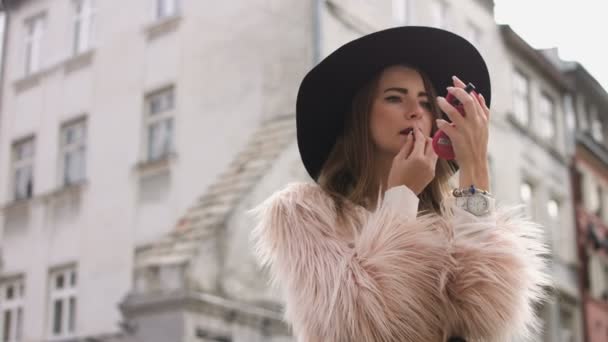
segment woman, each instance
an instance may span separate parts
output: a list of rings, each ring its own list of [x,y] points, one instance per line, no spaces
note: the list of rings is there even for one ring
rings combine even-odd
[[[300,87],[297,106],[298,147],[304,164],[315,183],[295,183],[274,194],[255,210],[260,220],[252,234],[261,263],[269,266],[274,282],[283,289],[287,319],[299,341],[489,341],[534,340],[541,326],[533,305],[546,298],[546,289],[551,283],[547,274],[541,228],[520,215],[517,207],[494,207],[494,200],[488,192],[487,152],[490,93],[490,81],[485,63],[475,48],[463,38],[446,31],[424,27],[401,27],[374,33],[350,42],[334,52],[308,73]],[[430,141],[439,128],[447,134],[454,148],[455,161],[439,160]],[[435,91],[451,92],[464,106],[464,116]],[[456,168],[460,168],[460,188],[453,192],[448,183]],[[463,83],[454,74],[475,85],[479,96],[465,92]],[[440,109],[453,123],[440,119]]]

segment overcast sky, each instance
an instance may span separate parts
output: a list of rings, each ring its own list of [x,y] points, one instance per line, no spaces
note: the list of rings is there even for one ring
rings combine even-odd
[[[575,60],[581,63],[598,81],[608,92],[608,23],[608,0],[495,0],[495,13],[496,21],[501,24],[507,24],[533,47],[538,48],[558,47],[561,58],[565,60]]]

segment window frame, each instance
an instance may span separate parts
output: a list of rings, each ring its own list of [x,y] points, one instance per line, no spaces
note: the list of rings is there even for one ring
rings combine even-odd
[[[557,134],[557,127],[556,123],[557,119],[556,110],[556,101],[550,95],[545,92],[541,92],[539,99],[538,108],[539,118],[536,122],[538,133],[541,139],[552,142],[556,140]],[[543,112],[544,108],[544,104],[549,104],[549,113]],[[545,128],[548,133],[545,133]]]
[[[12,157],[11,164],[11,197],[14,201],[29,200],[34,196],[35,172],[36,142],[35,136],[31,136],[14,141],[12,145],[11,150]],[[29,167],[29,192],[26,188],[26,193],[24,196],[20,196],[18,189],[19,184],[17,174],[19,170],[26,169]],[[27,144],[31,144],[31,154],[20,159],[18,151],[19,147]]]
[[[95,4],[94,0],[72,0],[73,11],[72,32],[72,55],[75,56],[82,54],[91,49],[93,44],[93,28],[96,10]]]
[[[58,181],[61,187],[65,187],[81,183],[86,179],[87,151],[87,139],[88,135],[87,118],[85,116],[63,123],[60,128],[59,141],[59,162],[58,160],[60,178]],[[74,179],[68,179],[68,166],[66,162],[67,154],[77,154],[78,152],[82,153],[81,159],[80,174]],[[79,141],[68,143],[66,138],[67,130],[72,129],[78,126],[82,126],[81,136]]]
[[[144,114],[144,122],[143,159],[146,162],[154,162],[166,159],[175,153],[175,137],[176,95],[176,88],[173,84],[148,93],[145,97]],[[169,145],[167,150],[157,156],[152,156],[152,138],[150,133],[151,127],[168,121],[170,123],[171,127],[169,138]],[[152,100],[158,96],[166,96],[166,93],[170,93],[171,105],[163,110],[152,113]]]
[[[11,342],[17,342],[21,340],[23,336],[24,308],[25,286],[24,276],[18,276],[2,280],[2,284],[0,286],[0,337],[2,341]],[[10,324],[9,335],[6,337],[5,324],[5,319],[7,311],[11,313],[11,320]],[[11,299],[6,298],[7,289],[10,285],[15,289],[15,297]]]
[[[47,338],[52,341],[62,340],[75,337],[77,332],[78,292],[78,275],[76,266],[72,265],[49,270],[48,281],[48,302]],[[61,304],[62,309],[61,313],[60,330],[57,334],[55,331],[55,304],[58,300]],[[63,276],[63,289],[55,289],[57,276]],[[72,282],[72,275],[74,278],[74,282]]]
[[[511,88],[513,99],[513,114],[518,123],[524,126],[529,125],[531,120],[530,86],[530,79],[527,75],[517,68],[514,68],[511,74],[512,80],[512,90]],[[521,101],[521,104],[524,104],[523,108],[525,108],[525,113],[518,113],[519,105],[518,101]],[[519,89],[518,81],[523,81],[526,87],[525,91]]]
[[[46,13],[40,13],[24,20],[24,29],[25,33],[24,42],[24,71],[25,77],[39,72],[42,68],[41,62],[43,38],[45,33],[46,25]],[[39,26],[35,24],[39,22]]]

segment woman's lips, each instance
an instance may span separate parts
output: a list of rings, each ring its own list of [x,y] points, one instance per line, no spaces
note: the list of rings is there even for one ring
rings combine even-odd
[[[412,130],[413,131],[414,128],[412,127],[408,127],[410,128],[407,128],[401,131],[400,134],[405,135],[409,134]]]

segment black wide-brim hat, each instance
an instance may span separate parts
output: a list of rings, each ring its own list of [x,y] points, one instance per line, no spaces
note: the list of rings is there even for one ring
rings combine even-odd
[[[466,83],[474,83],[477,92],[483,94],[489,108],[491,100],[491,89],[489,73],[485,62],[478,50],[464,38],[445,30],[430,27],[406,26],[379,31],[354,40],[342,46],[325,58],[311,70],[307,74],[301,83],[297,97],[296,112],[297,138],[299,151],[304,165],[310,176],[316,180],[337,139],[342,133],[346,116],[350,111],[355,93],[387,66],[399,64],[407,64],[419,69],[427,75],[439,95],[445,95],[446,87],[453,85],[452,76],[455,75]]]

